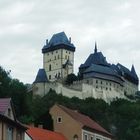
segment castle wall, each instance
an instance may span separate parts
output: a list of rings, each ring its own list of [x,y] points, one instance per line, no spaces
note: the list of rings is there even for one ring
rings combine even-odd
[[[109,103],[111,101],[116,98],[127,98],[124,95],[123,87],[120,86],[116,84],[115,86],[114,83],[115,82],[110,82],[109,80],[107,85],[107,81],[103,80],[96,79],[90,79],[87,84],[86,81],[87,80],[75,82],[74,84],[68,87],[63,85],[62,83],[54,82],[50,82],[45,84],[45,93],[46,95],[49,91],[51,89],[56,91],[56,93],[61,94],[68,97],[77,97],[81,99],[86,99],[84,98],[92,97],[96,99],[102,99]],[[38,83],[36,87],[42,87],[42,88],[38,88],[38,91],[33,93],[43,96],[44,95],[44,91],[43,90],[39,90],[43,88],[43,84],[42,85],[38,85]],[[96,81],[98,80],[98,82]],[[77,89],[76,87],[77,85]]]
[[[46,84],[44,83],[34,83],[33,86],[33,94],[36,95],[44,96],[46,93],[45,88],[46,90]]]
[[[138,86],[132,83],[127,80],[125,80],[124,89],[125,94],[128,95],[135,95],[136,91],[138,91]]]

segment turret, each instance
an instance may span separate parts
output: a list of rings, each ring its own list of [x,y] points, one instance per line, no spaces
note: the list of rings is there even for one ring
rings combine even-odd
[[[135,70],[134,65],[132,65],[131,70],[131,74],[132,74],[134,78],[138,79],[138,77]]]

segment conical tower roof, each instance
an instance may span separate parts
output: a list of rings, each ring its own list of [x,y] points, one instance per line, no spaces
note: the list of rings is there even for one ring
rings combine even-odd
[[[134,77],[137,79],[138,79],[138,77],[135,70],[134,65],[132,65],[131,69],[131,73],[133,76]]]
[[[39,69],[39,71],[38,72],[35,80],[34,83],[37,83],[48,82],[48,79],[46,73],[44,69]]]

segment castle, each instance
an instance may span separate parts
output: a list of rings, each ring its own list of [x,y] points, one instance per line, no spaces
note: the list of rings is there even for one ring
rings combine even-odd
[[[79,72],[80,80],[74,81],[72,85],[67,85],[63,84],[64,79],[70,74],[73,73],[74,65],[74,57],[75,47],[72,43],[70,37],[69,40],[64,32],[59,32],[61,33],[54,34],[50,40],[50,41],[46,40],[46,43],[42,49],[43,57],[43,68],[38,71],[35,81],[33,83],[33,94],[42,96],[48,93],[51,88],[57,92],[55,93],[61,94],[65,96],[72,97],[77,97],[81,99],[84,99],[88,97],[93,97],[97,99],[102,99],[109,102],[116,98],[122,98],[126,99],[127,96],[134,95],[138,90],[139,80],[133,65],[132,66],[131,70],[130,70],[121,64],[112,64],[108,63],[102,52],[98,52],[96,42],[95,44],[95,48],[93,53],[89,55],[89,56],[85,62],[79,66]]]

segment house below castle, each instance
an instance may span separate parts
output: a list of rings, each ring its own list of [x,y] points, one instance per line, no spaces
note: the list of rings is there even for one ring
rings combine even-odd
[[[135,95],[138,90],[139,80],[133,65],[132,66],[131,71],[120,63],[116,64],[117,65],[108,63],[102,52],[98,52],[96,42],[94,52],[90,54],[86,61],[80,65],[79,70],[79,74],[80,80],[76,81],[72,84],[68,86],[68,85],[63,84],[63,82],[69,74],[73,73],[74,65],[74,58],[75,46],[71,42],[71,38],[68,39],[65,33],[61,32],[53,35],[49,42],[47,39],[46,45],[42,48],[43,57],[43,68],[38,71],[35,81],[33,83],[33,94],[41,95],[42,96],[48,93],[51,88],[57,92],[55,93],[61,94],[65,96],[72,97],[77,97],[81,99],[84,99],[88,97],[92,97],[105,100],[107,102],[109,102],[116,98],[127,98],[127,96]]]
[[[89,117],[80,113],[76,110],[73,110],[61,105],[56,104],[52,107],[51,107],[50,111],[51,117],[52,115],[53,121],[54,131],[57,132],[61,133],[69,140],[113,140],[113,137],[111,133],[110,133],[106,130],[100,125]]]

